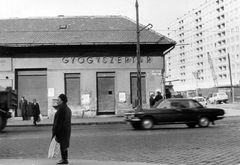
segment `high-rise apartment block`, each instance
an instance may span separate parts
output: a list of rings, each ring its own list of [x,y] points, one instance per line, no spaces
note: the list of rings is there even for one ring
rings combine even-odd
[[[210,88],[215,86],[219,87],[224,86],[230,86],[230,80],[232,76],[232,85],[239,84],[240,78],[240,22],[240,0],[206,0],[206,2],[197,8],[190,11],[176,20],[167,27],[169,31],[168,36],[177,42],[176,48],[166,56],[166,80],[171,81],[176,91],[192,90],[198,88]],[[232,75],[230,77],[230,70]]]

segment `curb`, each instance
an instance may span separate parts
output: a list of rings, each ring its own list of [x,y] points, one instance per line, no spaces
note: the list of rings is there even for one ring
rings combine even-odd
[[[123,121],[112,121],[108,122],[93,122],[77,123],[73,123],[71,124],[72,126],[77,125],[100,125],[115,124],[127,124],[127,122]],[[8,127],[32,127],[35,125],[25,124],[20,124],[22,125],[16,124],[12,124],[10,125],[5,126]],[[51,126],[54,124],[47,123],[45,124],[38,124],[37,127],[46,126]]]

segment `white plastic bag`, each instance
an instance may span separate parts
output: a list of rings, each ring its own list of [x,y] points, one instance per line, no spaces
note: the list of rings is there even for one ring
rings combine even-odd
[[[43,118],[41,114],[39,114],[37,122],[39,122],[43,120]]]
[[[55,135],[51,142],[49,147],[48,154],[48,158],[57,158],[58,155],[60,151],[60,145],[55,139]]]

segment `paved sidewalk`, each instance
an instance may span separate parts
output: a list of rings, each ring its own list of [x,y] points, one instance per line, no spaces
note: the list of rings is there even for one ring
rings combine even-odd
[[[1,159],[0,161],[0,165],[56,165],[56,163],[60,160],[54,159],[49,159],[45,158],[47,159]],[[102,161],[88,160],[74,159],[70,159],[69,162],[70,165],[154,165],[152,164],[147,163],[131,162],[107,161]]]
[[[104,115],[104,116],[97,117],[91,118],[85,118],[77,117],[73,116],[72,119],[72,125],[92,125],[97,124],[95,125],[106,124],[122,124],[127,123],[124,121],[124,117],[120,117]],[[21,117],[15,117],[8,120],[7,126],[33,126],[33,118],[30,119],[32,120],[25,120],[23,121]],[[40,126],[52,126],[53,122],[53,118],[43,117],[43,119],[41,122],[37,123]]]

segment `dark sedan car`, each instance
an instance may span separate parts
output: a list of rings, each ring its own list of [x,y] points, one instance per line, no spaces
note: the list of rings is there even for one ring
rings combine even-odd
[[[154,125],[167,124],[186,124],[188,127],[193,128],[197,125],[200,127],[208,127],[211,122],[214,126],[214,121],[217,120],[223,119],[225,113],[223,109],[215,108],[208,108],[204,107],[197,101],[193,99],[188,99],[178,98],[172,99],[165,99],[158,102],[151,108],[144,109],[140,110],[136,109],[125,113],[125,121],[130,122],[130,123],[134,129],[151,129]]]

